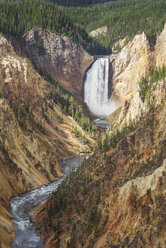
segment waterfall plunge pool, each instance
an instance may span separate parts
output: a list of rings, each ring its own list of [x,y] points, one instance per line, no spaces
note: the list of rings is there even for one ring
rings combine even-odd
[[[38,205],[43,201],[49,198],[53,192],[57,189],[58,185],[69,175],[72,170],[76,170],[78,167],[87,156],[87,154],[85,154],[76,157],[72,159],[65,160],[61,163],[63,170],[64,176],[60,179],[51,183],[48,185],[41,186],[40,188],[30,191],[32,192],[25,193],[19,196],[12,198],[10,204],[11,208],[11,212],[13,216],[13,220],[15,228],[16,236],[14,241],[11,246],[13,248],[44,248],[44,245],[40,238],[37,234],[35,230],[35,226],[27,212],[31,211],[30,210]]]

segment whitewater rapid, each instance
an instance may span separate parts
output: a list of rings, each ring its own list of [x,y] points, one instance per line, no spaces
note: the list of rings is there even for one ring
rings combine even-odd
[[[118,108],[120,107],[120,103],[117,101],[110,101],[109,96],[109,89],[108,91],[109,85],[109,57],[103,57],[97,59],[92,66],[87,72],[86,77],[84,84],[84,100],[87,105],[88,105],[89,109],[95,116],[102,117],[104,118],[113,112]]]
[[[11,246],[13,248],[44,248],[44,244],[43,243],[40,239],[36,232],[34,223],[32,222],[30,216],[29,217],[28,213],[30,210],[38,205],[44,200],[48,199],[51,195],[56,190],[58,186],[69,174],[72,170],[76,170],[77,168],[82,162],[87,155],[83,155],[81,156],[76,157],[73,159],[65,160],[60,164],[62,164],[64,176],[59,180],[53,182],[46,186],[43,186],[30,192],[21,195],[12,199],[10,203],[11,208],[11,212],[13,216],[13,220],[15,228],[16,234],[15,240],[14,241]]]

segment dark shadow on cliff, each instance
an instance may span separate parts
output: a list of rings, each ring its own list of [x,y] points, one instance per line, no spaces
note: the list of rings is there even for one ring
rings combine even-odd
[[[80,0],[82,1],[74,0],[69,0],[71,1],[65,0],[46,0],[49,1],[61,6],[74,7],[91,7],[95,5],[95,4],[108,2],[111,0]]]
[[[112,53],[112,49],[110,47],[106,47],[101,44],[97,41],[91,37],[88,36],[87,44],[89,45],[84,44],[86,45],[83,47],[90,55],[95,56],[101,55],[102,56],[110,55]]]

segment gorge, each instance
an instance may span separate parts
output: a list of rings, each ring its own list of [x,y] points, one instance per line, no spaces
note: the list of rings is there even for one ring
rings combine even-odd
[[[38,205],[43,201],[48,199],[57,188],[60,183],[68,176],[71,171],[76,170],[86,156],[87,155],[83,155],[62,162],[63,171],[64,175],[61,179],[45,186],[39,188],[32,191],[16,197],[12,199],[10,203],[11,209],[11,213],[13,217],[13,221],[15,226],[16,236],[14,241],[11,246],[13,248],[31,247],[34,248],[43,248],[44,245],[35,231],[35,226],[28,215],[29,211]],[[108,97],[109,77],[109,57],[103,57],[96,60],[87,74],[84,86],[84,99],[88,106],[91,112],[96,116],[100,118],[104,118],[114,111],[115,111],[118,105],[118,103],[115,107],[114,103],[110,102]],[[104,127],[104,128],[108,125],[106,121],[102,121],[97,118],[97,123],[100,127]]]
[[[166,119],[166,27],[165,21],[166,5],[163,0],[159,2],[154,0],[148,1],[119,0],[83,8],[60,7],[49,2],[33,1],[2,1],[0,11],[0,248],[40,248],[136,248],[165,248],[166,242]],[[93,29],[96,36],[88,36]],[[112,44],[117,49],[110,53]],[[85,154],[89,155],[83,160]]]
[[[0,202],[0,246],[9,248],[15,235],[13,223],[11,221],[12,216],[9,211],[9,199],[24,192],[30,191],[43,185],[54,181],[60,178],[63,174],[59,161],[73,157],[82,152],[89,152],[94,141],[87,132],[85,134],[86,122],[92,129],[92,126],[87,118],[76,105],[76,101],[73,95],[59,85],[51,83],[38,73],[34,68],[30,59],[20,53],[21,48],[17,42],[15,48],[8,39],[0,34],[0,130]],[[74,46],[72,42],[67,40],[66,42],[72,47],[71,52],[77,54],[78,52],[82,53],[82,57],[86,57],[86,53],[77,46]],[[77,113],[81,114],[85,124],[83,129],[75,119]],[[85,69],[87,64],[79,57],[81,63]],[[66,51],[61,50],[61,55],[66,56]],[[73,55],[73,60],[76,63],[78,57]],[[73,133],[73,129],[79,133],[78,137]],[[61,43],[62,39],[58,38],[56,42]],[[58,64],[62,68],[63,64],[62,62]]]
[[[87,155],[83,155],[72,159],[61,162],[63,169],[64,176],[59,180],[45,186],[39,188],[32,191],[16,197],[12,199],[10,203],[11,209],[11,213],[13,217],[13,221],[15,226],[16,236],[14,241],[11,246],[13,248],[31,247],[34,248],[43,248],[44,245],[35,231],[35,226],[28,215],[29,211],[38,205],[43,201],[48,199],[57,188],[60,183],[68,176],[71,171],[76,170],[86,156]],[[87,104],[90,110],[94,115],[100,119],[97,119],[97,124],[101,127],[107,127],[108,123],[104,120],[99,120],[104,118],[117,109],[119,103],[110,102],[108,94],[109,80],[109,57],[99,57],[94,63],[87,73],[84,85],[84,100]]]

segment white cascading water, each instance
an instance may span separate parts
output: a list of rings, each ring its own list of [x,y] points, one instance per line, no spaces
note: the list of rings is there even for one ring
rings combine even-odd
[[[103,57],[97,59],[92,66],[88,71],[86,75],[86,79],[84,83],[84,100],[93,114],[100,117],[105,117],[112,113],[113,112],[120,106],[119,102],[110,101],[108,97],[108,93],[109,73],[109,58],[107,57]]]

